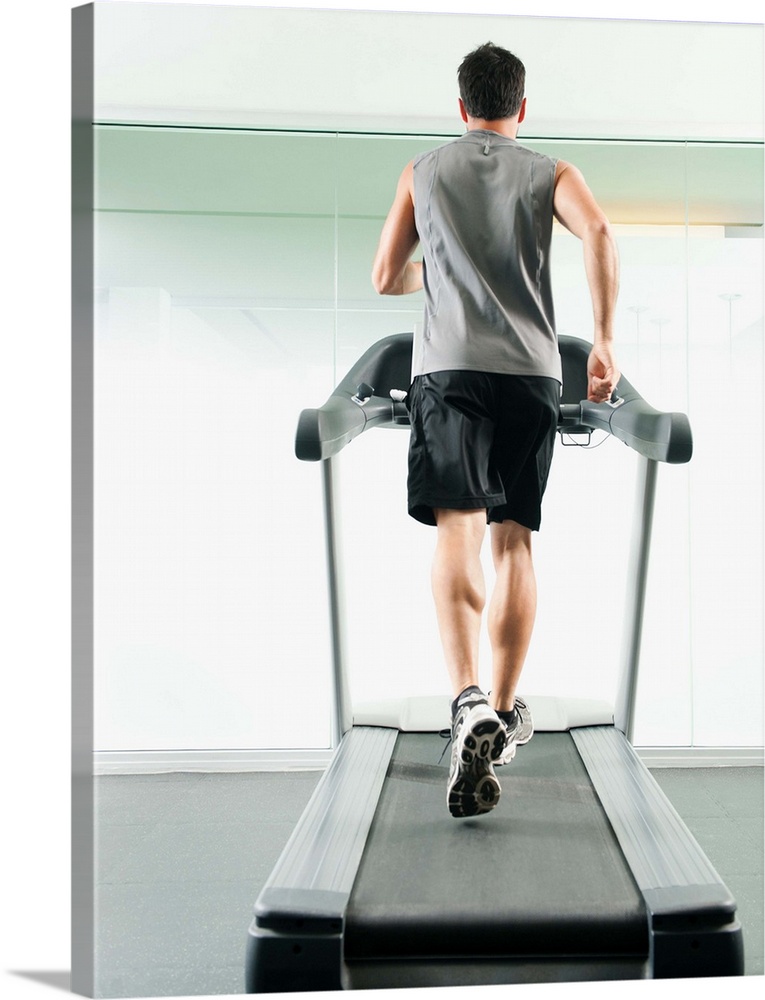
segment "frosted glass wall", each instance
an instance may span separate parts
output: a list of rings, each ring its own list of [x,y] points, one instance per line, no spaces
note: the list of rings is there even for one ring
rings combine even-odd
[[[420,317],[422,298],[378,298],[368,278],[379,231],[404,163],[442,138],[103,127],[97,130],[97,275],[96,539],[97,551],[97,750],[322,747],[329,741],[329,656],[319,468],[294,459],[293,438],[300,408],[319,405],[366,347],[387,334],[411,330]],[[537,142],[528,144],[579,164],[617,228],[623,269],[617,328],[619,362],[626,375],[655,406],[689,413],[696,454],[689,466],[660,468],[636,734],[637,744],[746,746],[762,744],[762,151],[760,146]],[[527,692],[612,699],[621,644],[625,565],[632,519],[635,456],[616,441],[585,449],[558,445],[536,552],[541,610],[522,688]],[[352,691],[356,700],[447,691],[429,592],[429,565],[435,533],[406,517],[406,431],[379,431],[359,437],[340,457]],[[556,230],[552,255],[559,332],[590,339],[590,308],[578,240]],[[288,700],[300,724],[286,732],[269,710],[275,695]]]
[[[294,430],[303,401],[333,388],[335,330],[335,144],[334,140],[109,130],[98,132],[96,411],[96,750],[235,749],[329,745],[329,647],[323,563],[321,494],[316,472],[293,459]],[[298,722],[288,728],[270,708],[279,698]]]

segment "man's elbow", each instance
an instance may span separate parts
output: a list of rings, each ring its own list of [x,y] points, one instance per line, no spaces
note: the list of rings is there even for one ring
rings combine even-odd
[[[378,295],[390,295],[397,294],[397,285],[401,283],[396,281],[398,277],[383,266],[374,266],[372,274],[372,283],[374,288]]]
[[[607,219],[603,217],[588,224],[581,236],[585,254],[592,255],[601,261],[611,261],[613,267],[618,267],[618,247],[612,227]]]
[[[612,226],[606,217],[602,216],[587,223],[584,230],[583,238],[603,242],[615,242]]]

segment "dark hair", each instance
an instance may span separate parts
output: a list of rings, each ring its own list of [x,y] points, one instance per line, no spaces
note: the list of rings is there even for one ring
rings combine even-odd
[[[480,46],[465,57],[458,70],[458,77],[460,96],[470,117],[489,121],[513,117],[520,110],[525,88],[525,69],[522,62],[510,52],[490,42]]]

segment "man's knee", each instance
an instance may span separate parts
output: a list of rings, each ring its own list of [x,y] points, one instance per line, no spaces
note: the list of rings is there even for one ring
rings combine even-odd
[[[531,557],[532,543],[532,529],[511,520],[507,520],[500,522],[491,522],[492,549],[496,560],[506,555],[513,556]]]

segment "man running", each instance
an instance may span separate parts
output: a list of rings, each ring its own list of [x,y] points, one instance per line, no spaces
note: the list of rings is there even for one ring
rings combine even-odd
[[[607,401],[620,379],[612,344],[619,269],[617,249],[608,221],[576,167],[522,147],[515,139],[526,112],[525,67],[515,55],[489,42],[467,55],[458,69],[460,115],[467,128],[464,135],[414,159],[403,171],[379,241],[371,278],[378,294],[401,295],[425,289],[424,320],[414,344],[410,409],[408,507],[411,517],[438,528],[431,579],[440,635],[452,690],[452,758],[446,799],[451,814],[460,818],[490,811],[501,795],[493,765],[509,762],[534,731],[528,705],[515,694],[532,634],[536,610],[536,585],[530,540],[539,527],[558,419],[562,372],[555,327],[550,275],[550,248],[554,217],[582,241],[586,274],[593,307],[593,344],[588,363],[588,399]],[[486,596],[480,553],[488,522],[496,579],[488,608],[488,630],[493,653],[490,698],[478,686],[478,643]],[[419,244],[423,260],[411,260]]]

